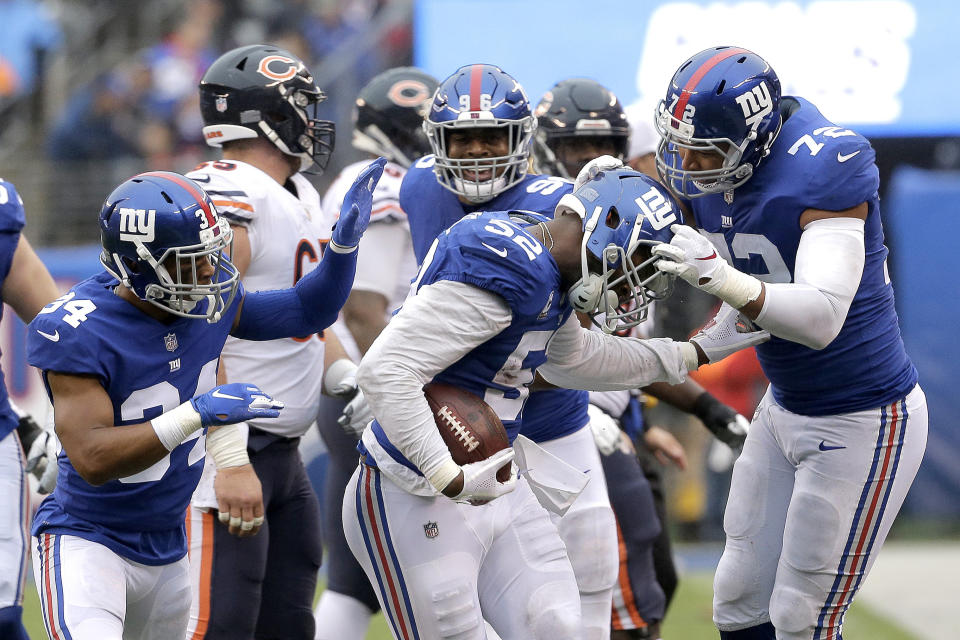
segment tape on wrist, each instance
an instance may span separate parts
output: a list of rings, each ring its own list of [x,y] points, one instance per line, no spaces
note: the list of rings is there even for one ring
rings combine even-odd
[[[193,407],[191,403],[188,401],[175,408],[162,414],[150,422],[158,438],[167,450],[171,451],[193,433],[202,427],[201,416]]]
[[[233,467],[249,464],[249,459],[246,448],[246,438],[244,437],[245,423],[238,423],[224,426],[208,431],[206,438],[206,449],[218,469]]]
[[[699,359],[695,345],[690,341],[678,343],[680,354],[687,371],[689,372],[694,371],[699,368]]]
[[[727,266],[724,276],[716,287],[703,289],[728,303],[736,309],[739,309],[758,298],[762,291],[762,282],[754,277]]]
[[[431,485],[440,493],[461,473],[461,467],[450,456],[435,470],[426,476]]]

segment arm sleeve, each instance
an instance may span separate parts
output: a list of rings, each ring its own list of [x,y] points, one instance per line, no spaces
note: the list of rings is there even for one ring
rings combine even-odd
[[[856,218],[834,217],[815,221],[807,225],[801,235],[795,264],[794,283],[765,284],[765,298],[763,306],[756,319],[756,324],[778,337],[802,344],[813,349],[823,349],[833,341],[839,333],[860,283],[865,262],[864,221]]]
[[[474,286],[454,281],[440,281],[421,288],[416,296],[410,297],[373,344],[360,364],[358,383],[373,412],[388,438],[428,479],[453,458],[437,429],[422,389],[435,375],[510,325],[512,318],[511,310],[500,296]]]
[[[537,370],[544,379],[560,387],[596,391],[622,390],[645,386],[653,382],[663,381],[675,384],[684,381],[687,369],[679,343],[669,339],[641,339],[608,335],[581,327],[572,313],[570,318],[556,333],[547,348],[548,361]]]
[[[333,324],[349,294],[356,267],[357,251],[343,253],[327,250],[317,268],[300,279],[294,287],[282,290],[247,293],[243,300],[237,325],[230,334],[236,337],[249,340],[267,340],[306,335],[320,331]]]

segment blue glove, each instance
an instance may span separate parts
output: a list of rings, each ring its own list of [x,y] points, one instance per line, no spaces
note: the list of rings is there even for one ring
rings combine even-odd
[[[201,422],[204,427],[232,424],[258,418],[276,418],[284,406],[282,402],[273,399],[253,384],[239,383],[231,383],[216,387],[208,392],[190,400],[191,405],[200,414]]]
[[[340,212],[340,217],[334,228],[331,239],[333,243],[342,248],[351,248],[356,246],[369,223],[372,207],[373,193],[380,178],[387,160],[381,157],[371,163],[359,174],[344,197]]]

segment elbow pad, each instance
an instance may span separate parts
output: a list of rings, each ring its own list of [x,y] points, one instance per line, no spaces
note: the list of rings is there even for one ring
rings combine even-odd
[[[754,323],[778,337],[795,342],[813,349],[824,349],[838,335],[845,321],[847,313],[861,281],[865,260],[864,221],[856,218],[838,217],[818,220],[807,225],[801,236],[794,269],[794,283],[765,284],[765,301]]]
[[[244,298],[237,327],[231,332],[237,338],[252,340],[268,340],[298,336],[305,336],[322,330],[334,323],[351,290],[356,268],[357,251],[344,253],[328,250],[324,254],[318,268],[301,278],[293,288],[272,291],[248,292]]]

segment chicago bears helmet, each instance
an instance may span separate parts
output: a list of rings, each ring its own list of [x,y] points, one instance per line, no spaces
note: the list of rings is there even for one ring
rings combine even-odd
[[[573,179],[585,163],[596,156],[606,154],[625,160],[630,133],[630,127],[624,110],[616,95],[595,80],[584,78],[570,78],[557,83],[544,95],[534,112],[538,125],[533,147],[536,171],[543,173]],[[595,153],[588,157],[574,152],[578,144],[590,142],[609,144],[610,149]]]
[[[530,104],[520,84],[512,77],[494,65],[474,64],[462,67],[442,82],[436,92],[423,126],[436,159],[434,170],[441,185],[470,202],[479,203],[485,202],[520,182],[527,172],[531,141],[536,123],[531,113]],[[450,156],[448,138],[452,132],[479,128],[503,130],[507,138],[507,154],[500,156],[456,158]]]
[[[241,139],[261,137],[271,141],[282,153],[300,158],[300,171],[306,170],[315,162],[321,172],[329,162],[335,144],[335,128],[333,122],[317,119],[317,108],[326,98],[301,60],[287,51],[268,45],[251,45],[234,49],[220,56],[205,73],[200,82],[200,107],[204,124],[203,133],[208,145],[219,147],[225,142]]]
[[[217,322],[236,294],[240,274],[224,253],[231,245],[233,233],[226,219],[219,216],[209,196],[193,180],[172,172],[154,171],[136,175],[119,185],[106,199],[99,216],[102,251],[99,259],[106,270],[141,299],[175,315],[190,318],[204,318],[211,323]],[[215,269],[209,283],[198,282],[198,266],[208,259]]]
[[[681,65],[672,78],[665,97],[659,104],[656,122],[661,139],[657,155],[658,173],[674,192],[683,197],[692,198],[733,189],[745,183],[769,150],[781,127],[781,87],[777,76],[768,63],[755,53],[742,48],[724,46],[710,48],[696,54]],[[718,153],[723,159],[720,169],[700,170],[683,170],[680,149]]]
[[[360,92],[355,102],[353,136],[352,143],[355,148],[383,157],[404,167],[409,167],[414,160],[429,153],[430,147],[422,126],[426,109],[438,85],[437,79],[415,67],[397,67],[386,71],[373,78]]]
[[[680,207],[668,190],[652,178],[629,168],[623,168],[599,173],[571,194],[564,195],[557,205],[556,217],[570,211],[580,216],[583,226],[583,237],[581,247],[581,277],[570,289],[568,295],[574,309],[592,316],[602,315],[602,321],[595,323],[608,333],[618,332],[636,326],[645,320],[651,303],[671,295],[674,278],[658,271],[653,264],[659,259],[651,254],[652,247],[661,242],[669,243],[673,236],[669,226],[683,222]]]

